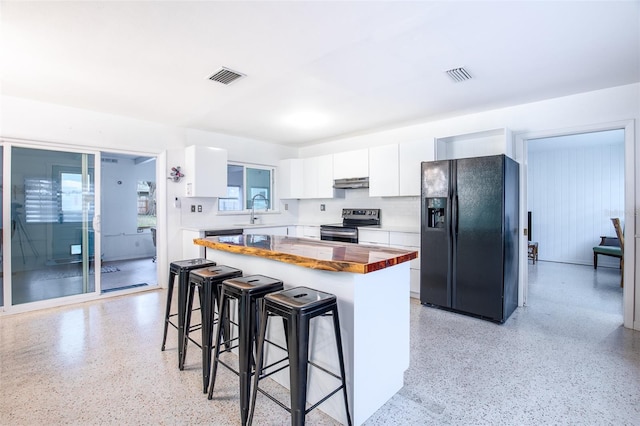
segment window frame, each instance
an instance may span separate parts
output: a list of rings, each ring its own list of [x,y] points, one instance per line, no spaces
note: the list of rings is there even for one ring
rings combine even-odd
[[[270,214],[279,212],[277,200],[276,185],[276,179],[277,167],[275,166],[240,162],[230,161],[227,164],[227,171],[229,166],[235,166],[242,167],[242,184],[239,188],[240,200],[239,198],[240,206],[245,208],[238,210],[220,210],[221,200],[236,200],[236,198],[218,197],[216,204],[216,211],[218,215],[238,215],[251,214],[252,209],[247,207],[250,200],[246,198],[247,188],[247,169],[265,170],[270,172],[270,177],[269,188],[271,195],[269,199],[269,206],[267,211],[260,207],[260,214]],[[227,181],[227,188],[231,187]],[[237,184],[231,186],[238,188]]]

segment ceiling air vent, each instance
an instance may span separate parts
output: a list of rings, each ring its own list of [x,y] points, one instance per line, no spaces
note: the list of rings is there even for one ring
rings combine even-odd
[[[468,71],[461,67],[462,68],[456,68],[445,71],[454,82],[460,82],[468,80],[472,78]]]
[[[245,76],[244,74],[234,71],[224,67],[222,68],[209,77],[210,80],[218,82],[223,84],[228,85],[237,80]]]

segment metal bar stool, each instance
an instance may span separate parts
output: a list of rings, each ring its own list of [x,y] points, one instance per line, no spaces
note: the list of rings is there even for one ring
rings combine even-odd
[[[239,375],[241,418],[242,425],[246,424],[249,410],[250,392],[250,381],[253,369],[253,355],[254,343],[257,336],[258,312],[257,305],[265,295],[283,289],[283,281],[261,275],[253,275],[240,278],[228,279],[223,282],[221,288],[219,319],[223,320],[218,321],[214,354],[212,365],[211,380],[208,397],[212,400],[215,384],[218,362]],[[222,330],[221,325],[229,316],[229,299],[237,299],[237,322],[238,332],[237,345],[232,346],[230,341],[237,340],[229,335],[228,341],[222,342]],[[224,352],[229,352],[237,347],[239,360],[238,371],[233,370],[232,366],[220,360],[220,347],[224,343],[225,347]]]
[[[217,264],[210,260],[202,258],[191,259],[178,261],[170,263],[168,285],[168,289],[164,323],[164,331],[161,351],[164,351],[166,342],[168,325],[170,324],[178,330],[178,358],[179,368],[183,369],[182,358],[184,339],[184,325],[189,275],[191,270],[197,269],[209,266],[214,266]],[[178,312],[171,315],[171,305],[176,274],[178,277]],[[178,325],[171,321],[171,317],[178,315]]]
[[[191,271],[189,282],[187,307],[186,312],[184,346],[182,364],[184,365],[189,340],[201,348],[202,352],[203,393],[206,393],[208,388],[211,364],[212,342],[214,324],[217,322],[215,313],[217,305],[219,301],[219,288],[224,280],[242,276],[242,270],[223,265],[217,265]],[[201,310],[201,324],[197,325],[191,326],[191,318],[195,289],[198,288],[198,292]],[[198,329],[201,328],[201,344],[195,341],[189,337],[189,333]],[[221,307],[218,304],[218,313]],[[223,336],[228,334],[223,331]]]
[[[349,413],[345,371],[336,296],[331,294],[304,287],[297,287],[291,289],[269,294],[264,297],[262,311],[262,319],[256,350],[257,354],[256,369],[253,386],[249,423],[253,420],[256,399],[258,391],[291,413],[291,424],[295,426],[305,424],[305,415],[339,391],[343,391],[345,408],[348,424],[351,425],[351,418]],[[259,381],[283,369],[282,367],[272,371],[265,373],[269,366],[263,368],[264,345],[267,326],[269,316],[278,316],[283,317],[286,330],[290,372],[290,393],[291,407],[288,407],[259,387]],[[309,325],[311,319],[322,315],[332,315],[337,346],[338,358],[340,369],[340,376],[314,363],[309,360]],[[339,380],[342,384],[306,410],[308,365],[310,364]]]

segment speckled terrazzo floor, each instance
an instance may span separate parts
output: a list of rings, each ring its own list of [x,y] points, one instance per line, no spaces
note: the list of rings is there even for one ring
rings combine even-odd
[[[405,387],[366,421],[365,425],[498,425],[583,424],[640,425],[640,333],[622,328],[619,270],[602,268],[595,272],[589,267],[540,262],[530,268],[529,306],[518,309],[503,326],[427,307],[411,300],[411,365],[405,376]],[[152,291],[96,302],[0,318],[0,425],[64,424],[195,424],[238,425],[237,376],[221,368],[214,402],[202,395],[199,352],[190,347],[185,371],[178,371],[175,344],[168,344],[166,352],[160,352],[165,291]],[[275,405],[256,416],[256,425],[289,425],[288,415]],[[310,425],[333,425],[333,421],[316,410],[307,417]],[[175,330],[170,330],[169,343],[175,342]],[[390,338],[381,344],[392,344]]]

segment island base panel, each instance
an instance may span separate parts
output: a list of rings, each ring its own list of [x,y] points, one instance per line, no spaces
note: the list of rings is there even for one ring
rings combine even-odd
[[[207,248],[207,257],[219,263],[242,269],[245,274],[262,274],[283,280],[285,288],[306,286],[337,295],[347,379],[347,386],[353,424],[361,424],[403,387],[404,373],[409,365],[409,262],[366,274],[316,270],[260,257],[226,252]],[[334,372],[339,371],[331,318],[318,318],[311,331],[312,360]],[[336,379],[310,369],[308,401],[313,403],[335,387]],[[338,393],[317,408],[346,425],[344,401]],[[284,335],[281,321],[271,319],[268,332],[271,339],[284,344]],[[288,369],[271,377],[289,389]],[[274,404],[274,409],[281,409],[268,399],[265,404]]]

